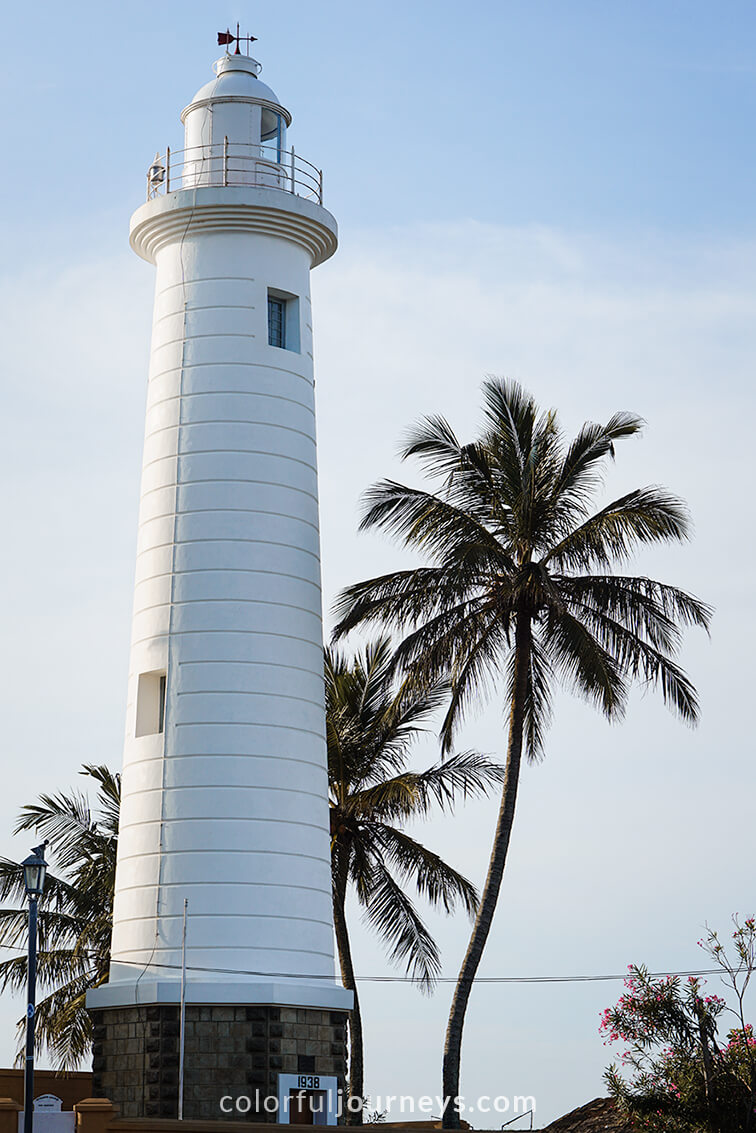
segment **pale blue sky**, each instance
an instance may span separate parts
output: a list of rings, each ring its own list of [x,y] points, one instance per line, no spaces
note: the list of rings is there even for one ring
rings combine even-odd
[[[358,5],[335,1],[225,7],[216,3],[52,4],[6,14],[2,72],[6,172],[2,182],[0,300],[4,390],[4,788],[0,806],[0,852],[23,857],[31,842],[10,836],[14,814],[41,789],[68,787],[85,760],[120,764],[152,277],[127,247],[128,216],[143,198],[145,170],[157,148],[181,145],[180,110],[210,74],[217,30],[238,19],[258,36],[264,77],[295,116],[290,137],[299,152],[325,169],[326,203],[340,221],[341,250],[314,278],[325,595],[399,559],[388,543],[355,533],[358,492],[379,475],[413,475],[395,462],[396,443],[405,425],[423,412],[444,411],[465,436],[475,425],[480,381],[487,371],[516,377],[562,412],[569,429],[623,407],[649,420],[647,437],[621,451],[612,483],[620,491],[644,481],[664,482],[690,500],[698,532],[692,546],[645,558],[637,567],[689,587],[718,606],[712,641],[692,637],[683,658],[701,687],[705,716],[697,733],[685,731],[650,697],[636,696],[624,728],[611,730],[582,706],[560,699],[545,765],[526,771],[508,874],[484,969],[490,976],[621,972],[633,960],[661,969],[695,967],[703,921],[725,928],[730,912],[752,912],[753,742],[749,717],[754,617],[750,579],[754,537],[743,521],[744,496],[755,475],[752,437],[756,238],[753,204],[756,7],[746,2],[572,0]],[[536,1094],[543,1123],[602,1092],[601,1072],[609,1057],[598,1039],[598,1014],[619,992],[612,984],[480,989],[473,998],[464,1047],[465,1094]],[[437,1093],[448,987],[426,1001],[411,989],[367,984],[364,990],[369,1089],[375,1094]],[[478,881],[483,877],[495,808],[481,804],[453,823],[431,823],[424,835]],[[463,744],[502,752],[503,728],[496,708],[471,723]],[[447,974],[455,975],[468,929],[461,920],[437,924]],[[19,1004],[0,1002],[0,1063],[9,1064]],[[358,930],[357,967],[367,975],[387,971],[379,950]]]
[[[266,6],[191,2],[157,5],[140,0],[124,6],[42,4],[33,21],[22,6],[7,15],[2,83],[6,100],[5,145],[16,163],[39,172],[38,178],[15,177],[4,187],[8,202],[25,208],[46,201],[53,185],[71,224],[111,208],[128,208],[140,190],[144,153],[178,135],[175,110],[184,104],[213,51],[215,25],[238,18],[257,34],[267,76],[293,111],[299,143],[313,146],[328,175],[329,198],[343,225],[472,217],[494,223],[543,223],[592,230],[647,228],[734,233],[753,228],[752,183],[756,12],[747,0],[711,4],[706,0],[575,0],[506,0],[500,3],[354,5],[346,0]]]

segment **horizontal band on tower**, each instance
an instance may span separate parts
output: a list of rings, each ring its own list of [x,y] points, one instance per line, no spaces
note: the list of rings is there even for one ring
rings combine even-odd
[[[253,233],[285,239],[304,248],[310,255],[313,268],[331,257],[337,248],[337,225],[330,213],[321,206],[280,189],[260,188],[249,186],[185,188],[149,201],[134,213],[131,224],[130,243],[135,252],[149,262],[154,263],[157,252],[167,244],[181,242],[197,233]]]

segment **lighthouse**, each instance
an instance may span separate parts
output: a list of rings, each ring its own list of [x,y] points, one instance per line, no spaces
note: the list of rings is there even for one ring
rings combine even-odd
[[[218,37],[230,47],[183,112],[184,148],[157,154],[147,172],[146,201],[131,217],[130,245],[156,272],[140,504],[110,977],[87,998],[95,1033],[95,1091],[118,1105],[122,1116],[288,1120],[288,1100],[306,1094],[319,1100],[318,1124],[335,1121],[335,1095],[345,1073],[345,1029],[352,996],[335,980],[324,708],[319,532],[310,271],[336,251],[338,226],[323,204],[323,174],[288,145],[289,112],[260,77],[261,67],[231,34]],[[251,1099],[247,1109],[233,1108],[241,1095]]]

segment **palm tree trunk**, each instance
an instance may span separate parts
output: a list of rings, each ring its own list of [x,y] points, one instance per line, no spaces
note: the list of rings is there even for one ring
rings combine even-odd
[[[347,1101],[353,1097],[362,1099],[364,1086],[364,1054],[362,1022],[345,912],[345,906],[347,882],[345,861],[344,867],[339,869],[339,876],[334,888],[333,898],[335,931],[343,986],[353,992],[354,1001],[349,1020],[349,1088]],[[346,1124],[353,1125],[362,1125],[363,1121],[362,1106],[356,1113],[347,1109]],[[342,855],[346,858],[347,851]]]
[[[459,1095],[461,1050],[464,1021],[473,984],[491,927],[499,895],[515,813],[523,740],[523,731],[530,659],[531,635],[530,616],[524,611],[519,611],[516,622],[513,690],[511,702],[507,756],[500,808],[489,867],[477,915],[455,989],[447,1028],[443,1062],[443,1095],[446,1105],[443,1114],[443,1128],[460,1128],[460,1116],[454,1101]]]

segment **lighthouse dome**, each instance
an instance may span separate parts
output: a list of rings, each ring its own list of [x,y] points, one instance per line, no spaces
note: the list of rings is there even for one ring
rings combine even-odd
[[[274,91],[259,79],[261,64],[251,57],[239,54],[226,54],[214,64],[215,78],[204,84],[196,93],[189,104],[182,113],[181,118],[184,123],[192,111],[219,102],[224,102],[230,99],[239,102],[257,103],[270,108],[275,107],[289,125],[291,121],[291,115],[281,104]]]

